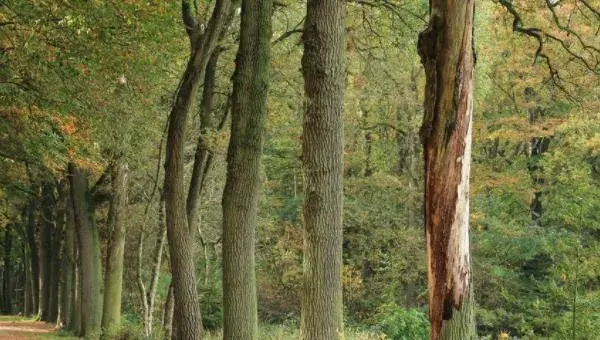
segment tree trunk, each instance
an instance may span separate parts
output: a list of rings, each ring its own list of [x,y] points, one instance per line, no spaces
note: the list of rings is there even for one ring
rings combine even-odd
[[[31,198],[28,203],[27,208],[27,224],[26,229],[27,243],[29,252],[31,271],[30,279],[32,306],[31,313],[37,313],[39,309],[39,263],[38,250],[36,236],[36,222],[35,218],[36,206],[36,198]],[[38,189],[33,188],[34,193]]]
[[[174,288],[172,282],[169,287],[167,298],[164,305],[163,312],[162,322],[162,326],[164,330],[166,340],[171,340],[173,333],[173,322],[175,301],[174,296]]]
[[[50,275],[49,279],[50,289],[50,293],[48,305],[49,307],[49,321],[53,323],[58,323],[60,320],[60,298],[59,294],[61,274],[64,269],[64,261],[61,257],[65,229],[66,223],[67,193],[65,193],[65,183],[61,181],[57,184],[58,200],[56,204],[56,224],[52,236],[52,248],[50,262]]]
[[[149,286],[147,291],[143,279],[142,274],[143,252],[143,234],[140,235],[140,242],[138,246],[138,287],[142,301],[143,308],[144,330],[146,336],[150,336],[153,331],[153,325],[154,307],[156,292],[160,275],[160,270],[162,262],[162,256],[166,242],[166,227],[164,209],[164,195],[161,194],[161,197],[159,203],[159,228],[154,249],[152,255],[153,263]]]
[[[100,244],[98,232],[94,222],[94,208],[93,201],[90,196],[86,175],[83,170],[71,163],[69,166],[70,190],[78,241],[80,265],[80,278],[81,330],[81,337],[93,339],[98,338],[100,334],[100,326],[102,314],[102,273]]]
[[[341,274],[342,270],[342,241],[343,175],[342,109],[345,84],[345,63],[344,59],[345,39],[345,22],[346,2],[339,0],[308,0],[307,13],[303,38],[304,46],[304,54],[302,58],[302,70],[305,86],[306,99],[302,141],[302,158],[306,179],[305,198],[303,211],[304,225],[304,289],[302,301],[301,330],[301,338],[307,340],[335,340],[343,338],[343,308]]]
[[[419,52],[426,72],[425,105],[424,121],[420,132],[424,150],[425,181],[424,196],[424,215],[428,257],[429,313],[431,328],[431,339],[467,340],[477,338],[475,334],[469,241],[469,184],[472,130],[473,80],[475,58],[473,50],[473,24],[474,0],[457,1],[443,0],[432,0],[429,27],[419,35]]]
[[[260,168],[265,128],[271,27],[270,28],[271,5],[270,0],[243,0],[242,5],[241,28],[239,49],[237,54],[232,97],[232,125],[227,160],[227,177],[223,197],[223,278],[224,340],[257,339],[258,333],[255,264],[254,254],[256,222],[258,210],[260,187]]]
[[[66,218],[63,246],[62,259],[61,281],[60,292],[60,320],[64,326],[70,329],[72,324],[72,308],[74,308],[73,299],[73,295],[76,287],[73,285],[75,265],[75,228],[74,219],[70,197],[67,197],[65,210]]]
[[[42,187],[42,203],[43,201],[40,227],[41,225],[39,245],[39,262],[40,266],[39,277],[39,308],[38,315],[42,321],[50,322],[51,282],[51,271],[53,253],[52,250],[52,234],[54,230],[55,214],[54,216],[56,203],[54,195],[54,189],[52,185],[48,183],[44,183]]]
[[[112,192],[109,209],[108,222],[109,235],[105,267],[104,296],[102,320],[102,329],[109,332],[116,329],[120,326],[121,318],[121,303],[124,259],[125,235],[125,207],[127,203],[128,173],[127,163],[119,159],[112,169],[111,178],[111,188]]]
[[[12,233],[13,225],[9,223],[6,226],[4,232],[4,254],[3,261],[4,259],[3,276],[3,285],[2,289],[3,293],[3,304],[2,312],[6,314],[12,314],[13,310],[12,305],[12,287],[13,289],[12,280],[12,262],[11,258],[12,248]]]
[[[164,183],[167,231],[174,286],[174,294],[176,306],[174,318],[177,322],[177,333],[176,338],[182,340],[196,340],[202,337],[202,323],[197,298],[195,264],[193,256],[193,242],[187,219],[186,200],[184,186],[184,171],[183,148],[185,140],[185,132],[189,110],[197,93],[199,82],[203,78],[208,60],[214,49],[226,16],[229,12],[230,0],[218,0],[215,5],[215,9],[204,33],[200,33],[194,18],[190,17],[191,7],[188,1],[182,0],[182,9],[192,48],[192,53],[181,81],[170,115],[167,140]]]

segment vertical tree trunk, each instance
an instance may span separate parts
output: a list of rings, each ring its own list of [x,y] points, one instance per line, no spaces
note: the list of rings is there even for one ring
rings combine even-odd
[[[105,267],[104,296],[102,320],[102,329],[106,331],[114,330],[120,326],[121,318],[121,302],[124,259],[125,235],[124,211],[127,203],[127,189],[128,169],[127,165],[124,161],[118,160],[112,169],[111,178],[111,189],[112,193],[110,203],[108,219],[109,236]]]
[[[102,314],[102,273],[100,244],[98,232],[94,222],[94,205],[89,192],[87,179],[84,171],[71,163],[69,167],[71,200],[73,207],[74,218],[77,232],[80,264],[79,271],[80,277],[81,337],[92,339],[98,338],[100,334],[100,326]]]
[[[49,276],[50,292],[48,305],[49,309],[49,322],[55,323],[59,322],[60,303],[59,298],[60,298],[59,293],[61,274],[64,269],[64,265],[63,258],[61,258],[62,248],[66,223],[67,193],[65,193],[65,182],[60,182],[57,186],[58,196],[58,200],[56,204],[56,224],[52,234],[52,248],[50,262],[50,274]]]
[[[165,340],[172,340],[173,330],[173,322],[175,301],[174,294],[174,288],[172,282],[169,287],[167,298],[164,305],[163,311],[162,326],[164,330],[165,334]]]
[[[473,26],[474,0],[455,1],[445,0],[432,0],[429,27],[419,35],[419,52],[426,72],[425,105],[425,115],[420,134],[424,148],[425,182],[424,195],[424,213],[428,258],[429,312],[431,327],[431,339],[466,340],[475,339],[474,319],[469,241],[469,184],[472,130],[473,78],[475,58],[473,50]]]
[[[309,0],[303,38],[304,46],[304,54],[302,58],[302,69],[306,98],[302,142],[302,158],[306,179],[305,198],[303,211],[304,225],[304,289],[302,301],[301,330],[301,338],[307,340],[335,340],[343,338],[343,308],[341,274],[342,262],[343,159],[342,122],[341,117],[345,84],[344,74],[345,70],[344,52],[345,46],[345,22],[346,2],[341,0]]]
[[[74,219],[70,197],[70,195],[66,197],[66,205],[65,210],[66,218],[63,249],[61,260],[61,267],[60,306],[60,321],[62,321],[64,326],[71,329],[72,321],[72,308],[74,308],[73,299],[73,295],[76,287],[73,285],[75,265],[75,230]]]
[[[260,187],[260,168],[265,128],[271,25],[271,0],[242,0],[240,43],[235,68],[232,101],[232,126],[227,158],[227,177],[223,197],[223,282],[224,340],[248,340],[257,339],[258,335],[255,266],[254,254],[256,222],[258,210]]]
[[[74,289],[72,295],[71,322],[67,327],[76,334],[81,334],[81,320],[82,316],[81,303],[81,275],[80,266],[79,247],[78,237],[75,237],[75,249],[74,247],[75,255],[75,263],[73,279],[73,285]],[[76,224],[73,224],[73,229],[74,227],[76,232]],[[74,214],[72,211],[73,217],[73,223],[74,221]],[[74,235],[77,236],[77,233]]]
[[[12,305],[13,286],[12,281],[12,261],[11,257],[12,249],[12,233],[13,225],[9,223],[6,226],[4,232],[4,254],[3,258],[4,262],[3,273],[3,285],[2,289],[3,293],[3,299],[4,305],[1,311],[6,314],[12,314],[13,310]]]
[[[54,216],[56,203],[54,195],[54,189],[52,185],[46,182],[42,186],[42,211],[40,225],[39,256],[40,271],[39,272],[39,308],[38,315],[42,321],[50,321],[51,282],[52,250],[52,234],[54,230],[55,214]]]
[[[36,198],[31,198],[28,203],[27,208],[27,219],[26,234],[29,253],[30,258],[29,258],[31,269],[31,274],[30,278],[32,305],[31,313],[37,313],[39,309],[39,263],[38,250],[36,236],[36,222],[35,218],[36,206]],[[37,188],[33,188],[33,192],[37,191]]]

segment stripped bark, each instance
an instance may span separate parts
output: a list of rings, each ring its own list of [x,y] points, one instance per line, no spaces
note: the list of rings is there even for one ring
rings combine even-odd
[[[468,340],[476,338],[474,320],[469,241],[469,183],[471,152],[473,96],[473,82],[475,58],[473,47],[473,26],[474,0],[455,1],[449,0],[432,0],[429,27],[419,35],[418,49],[426,72],[425,113],[420,133],[424,149],[425,182],[424,195],[424,214],[428,259],[429,313],[431,328],[431,340]]]

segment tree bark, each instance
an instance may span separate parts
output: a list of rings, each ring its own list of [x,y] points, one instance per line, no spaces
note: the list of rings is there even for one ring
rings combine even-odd
[[[42,184],[42,211],[40,224],[39,257],[40,270],[39,271],[39,308],[38,315],[41,320],[51,322],[50,313],[51,291],[51,271],[53,253],[52,250],[52,234],[54,231],[56,201],[54,195],[54,187],[48,183]]]
[[[163,311],[162,324],[165,334],[165,340],[172,340],[173,330],[173,322],[175,301],[174,296],[174,288],[172,282],[169,286],[167,298],[164,305]]]
[[[424,214],[428,259],[429,313],[431,328],[431,339],[466,340],[477,338],[475,334],[469,241],[469,185],[472,131],[473,83],[475,57],[473,49],[473,26],[474,0],[457,1],[443,0],[432,0],[429,27],[419,35],[418,49],[426,72],[425,113],[420,133],[424,149],[425,182],[424,195]]]
[[[98,231],[94,222],[94,205],[88,187],[87,177],[84,171],[71,163],[69,167],[71,200],[78,239],[80,286],[81,322],[81,337],[95,339],[99,337],[102,312],[102,272],[100,244]]]
[[[108,240],[105,268],[104,297],[102,319],[102,330],[112,332],[120,326],[121,318],[121,303],[124,259],[125,235],[126,229],[124,220],[125,216],[125,207],[127,203],[128,173],[128,169],[127,164],[122,160],[118,160],[111,170],[111,189],[112,193],[110,203],[108,218],[109,239]]]
[[[3,285],[2,289],[3,293],[3,305],[2,312],[9,315],[13,313],[12,302],[12,297],[13,293],[12,290],[13,286],[12,281],[12,261],[11,257],[12,249],[12,233],[13,225],[9,223],[6,226],[4,232],[4,254],[3,258],[4,262],[3,271]]]
[[[36,203],[37,198],[31,198],[28,203],[27,208],[27,221],[26,232],[27,242],[30,258],[31,274],[30,278],[32,306],[31,313],[37,313],[39,309],[39,263],[38,250],[36,236],[36,223],[35,219]],[[32,191],[36,192],[37,188],[34,187]]]
[[[222,204],[223,208],[223,276],[224,340],[250,340],[258,338],[258,328],[255,269],[255,235],[260,189],[260,170],[265,126],[271,28],[271,0],[242,0],[240,44],[236,60],[232,100],[232,126],[227,158],[227,175]]]
[[[306,99],[306,109],[303,122],[302,157],[306,180],[305,197],[303,210],[304,226],[304,274],[301,323],[301,338],[307,340],[335,340],[343,338],[343,308],[341,274],[342,270],[342,246],[343,172],[342,111],[345,83],[344,72],[345,26],[346,2],[341,0],[309,0],[303,38],[304,52],[302,59],[302,69]]]
[[[60,321],[62,321],[64,326],[70,329],[72,322],[72,309],[74,308],[73,299],[75,288],[74,284],[75,258],[75,230],[74,219],[70,197],[70,194],[66,199],[66,207],[65,211],[66,217],[62,258],[61,283],[60,290]]]
[[[185,24],[189,35],[192,48],[192,53],[181,81],[170,115],[167,140],[164,183],[167,231],[174,286],[174,294],[176,306],[174,318],[177,322],[177,339],[186,340],[196,340],[202,337],[202,323],[197,298],[195,263],[193,256],[193,242],[187,219],[186,200],[184,186],[184,171],[183,148],[188,114],[199,85],[199,80],[203,78],[208,60],[215,46],[230,6],[230,0],[218,0],[215,5],[215,9],[204,33],[198,34],[199,28],[195,22],[195,18],[190,17],[191,7],[188,1],[182,0],[182,10]]]

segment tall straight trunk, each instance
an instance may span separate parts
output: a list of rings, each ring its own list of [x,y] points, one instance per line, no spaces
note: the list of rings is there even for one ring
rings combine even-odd
[[[69,167],[70,190],[78,241],[80,285],[81,323],[81,337],[94,339],[99,337],[102,312],[102,270],[100,244],[98,232],[94,222],[94,205],[88,187],[87,177],[84,170],[71,163]]]
[[[73,297],[75,289],[73,283],[74,279],[75,261],[75,230],[74,219],[70,197],[66,197],[66,205],[65,209],[66,219],[65,225],[63,250],[61,260],[61,273],[60,296],[60,319],[65,327],[71,328],[72,319]]]
[[[236,60],[232,100],[232,126],[227,158],[227,175],[222,204],[223,208],[223,280],[224,340],[246,340],[257,339],[258,335],[255,263],[255,234],[259,200],[261,160],[265,129],[271,26],[271,0],[242,0],[240,44]]]
[[[25,316],[30,316],[33,311],[33,304],[31,271],[29,257],[30,259],[29,251],[26,244],[23,244],[23,252],[24,279],[25,279],[24,286],[24,306],[23,311]]]
[[[341,274],[342,270],[342,246],[343,170],[342,111],[345,82],[344,74],[345,70],[345,24],[346,2],[342,0],[309,0],[303,38],[304,52],[302,59],[302,69],[306,99],[306,110],[304,114],[302,144],[302,160],[306,178],[305,197],[303,210],[304,226],[304,259],[303,270],[304,274],[301,323],[301,338],[307,340],[335,340],[343,338],[343,308]]]
[[[27,244],[29,252],[29,258],[31,269],[31,274],[30,278],[31,286],[31,302],[32,306],[31,313],[37,313],[39,308],[39,263],[38,250],[36,236],[36,221],[35,217],[36,207],[36,198],[31,198],[28,203],[27,208],[27,221],[26,232]],[[33,187],[34,192],[38,190]]]
[[[121,321],[121,303],[124,259],[125,235],[125,207],[127,203],[127,191],[128,169],[127,165],[124,161],[118,160],[112,169],[111,174],[111,189],[112,193],[110,203],[108,218],[109,237],[108,241],[105,268],[104,295],[102,322],[102,327],[105,331],[118,328]]]
[[[52,234],[54,230],[55,216],[55,207],[56,203],[54,195],[54,187],[48,183],[42,184],[42,211],[40,225],[39,256],[40,271],[39,272],[39,307],[38,316],[44,321],[50,322],[51,282],[51,271],[53,253],[52,250]]]
[[[424,195],[424,214],[428,259],[429,313],[431,328],[431,339],[458,340],[475,339],[473,301],[469,240],[469,185],[472,133],[473,83],[475,57],[473,49],[473,28],[474,0],[455,1],[447,0],[432,0],[429,27],[419,35],[418,49],[426,72],[425,113],[420,133],[424,149],[425,182]]]
[[[53,323],[59,322],[60,303],[59,298],[60,298],[59,293],[61,274],[64,269],[63,259],[61,258],[64,235],[64,230],[66,223],[67,194],[65,191],[65,183],[61,181],[57,186],[58,192],[58,200],[56,206],[56,224],[52,234],[52,248],[50,262],[49,289],[50,293],[48,305],[49,309],[49,321]]]
[[[12,305],[13,286],[12,281],[12,261],[11,257],[12,249],[12,234],[13,224],[7,224],[4,231],[4,254],[3,261],[4,259],[3,276],[3,286],[2,288],[4,305],[1,311],[6,314],[11,314],[13,310]]]
[[[80,268],[79,245],[78,239],[79,238],[75,237],[75,263],[73,279],[72,283],[74,288],[71,298],[72,299],[71,316],[71,321],[68,325],[68,329],[72,331],[76,334],[81,334],[81,317],[82,319],[81,310],[81,273]],[[76,231],[76,225],[74,224],[73,226]],[[74,221],[74,214],[72,211],[73,217],[73,223]]]
[[[197,298],[195,263],[193,256],[193,238],[187,221],[186,200],[184,186],[184,162],[183,155],[188,113],[197,93],[199,82],[203,78],[208,60],[215,46],[230,6],[230,0],[217,0],[212,16],[205,31],[203,33],[193,16],[190,1],[182,0],[182,7],[183,18],[188,32],[192,49],[192,53],[181,81],[170,115],[167,140],[164,185],[167,231],[174,286],[174,294],[176,306],[174,319],[178,321],[176,338],[183,340],[196,340],[202,337],[202,323]]]

